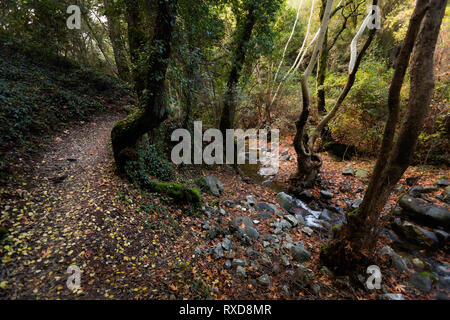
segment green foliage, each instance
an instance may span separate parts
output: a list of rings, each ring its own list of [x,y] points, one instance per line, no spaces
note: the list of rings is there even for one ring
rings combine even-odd
[[[94,113],[104,110],[108,99],[116,99],[128,95],[128,90],[120,83],[109,75],[85,68],[70,60],[43,50],[32,47],[24,47],[18,44],[5,33],[0,33],[0,171],[8,171],[7,165],[13,158],[17,158],[17,153],[26,156],[42,147],[43,139],[53,132],[58,131],[71,122],[76,121],[86,121]]]

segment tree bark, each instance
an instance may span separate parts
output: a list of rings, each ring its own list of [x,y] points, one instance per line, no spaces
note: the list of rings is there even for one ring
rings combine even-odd
[[[234,126],[236,103],[236,89],[243,66],[245,62],[246,54],[247,50],[246,46],[251,37],[253,28],[256,22],[255,4],[253,2],[248,9],[242,29],[237,31],[238,33],[235,41],[232,65],[228,78],[226,91],[223,100],[223,106],[220,124],[220,129],[225,135],[226,129],[232,129]]]
[[[145,93],[141,97],[139,110],[125,119],[116,123],[111,133],[113,153],[117,165],[121,169],[127,161],[136,157],[134,149],[137,140],[144,134],[154,128],[158,127],[167,117],[166,111],[165,90],[165,77],[170,57],[173,23],[175,18],[176,8],[176,1],[157,0],[157,22],[154,27],[153,32],[153,38],[151,42],[152,53],[148,59],[149,63],[147,71]]]
[[[134,86],[134,90],[139,97],[144,89],[145,87],[145,74],[144,70],[142,70],[140,61],[139,54],[142,50],[145,43],[145,33],[143,29],[143,23],[140,14],[142,10],[141,6],[139,5],[139,1],[133,0],[125,0],[126,12],[126,18],[128,26],[128,41],[129,45],[132,75]]]
[[[317,108],[318,114],[322,114],[326,113],[325,92],[323,87],[325,80],[327,67],[328,53],[329,52],[328,47],[328,27],[325,34],[324,43],[322,49],[320,53],[320,57],[318,63],[316,80],[318,89],[317,90]],[[322,21],[326,5],[326,0],[322,0],[321,4],[320,15]]]
[[[347,222],[339,233],[321,253],[321,261],[339,274],[351,273],[355,270],[363,271],[373,261],[375,248],[380,230],[380,213],[394,187],[408,167],[413,154],[422,125],[431,101],[434,84],[434,72],[433,67],[435,47],[446,6],[447,0],[418,0],[407,31],[396,66],[388,97],[389,116],[384,133],[383,142],[369,186],[360,209],[350,215]],[[400,93],[410,58],[412,52],[410,75],[410,94],[405,116],[399,132],[397,140],[394,145],[394,137],[399,115]]]
[[[303,188],[308,188],[312,187],[322,164],[320,157],[309,150],[308,145],[309,136],[305,133],[310,111],[310,98],[308,84],[308,78],[317,62],[318,56],[324,41],[330,18],[333,0],[328,0],[325,9],[317,41],[314,48],[311,59],[301,78],[302,100],[302,110],[299,119],[296,123],[296,134],[293,142],[295,150],[297,154],[297,172],[291,179],[291,184],[295,187],[290,189],[295,193]]]

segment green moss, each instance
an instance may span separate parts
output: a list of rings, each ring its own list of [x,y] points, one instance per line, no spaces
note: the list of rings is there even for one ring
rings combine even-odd
[[[342,225],[334,225],[332,228],[332,230],[337,230],[341,229]]]
[[[438,281],[437,280],[437,278],[435,274],[428,272],[424,272],[426,271],[422,272],[419,274],[423,277],[427,277],[429,278],[434,282]]]
[[[322,252],[326,252],[330,247],[330,245],[322,245],[320,251]]]
[[[176,183],[167,183],[159,182],[155,180],[151,180],[146,184],[148,191],[160,193],[165,194],[173,198],[181,201],[194,202],[201,202],[202,200],[201,192],[195,188],[191,188],[185,185]]]

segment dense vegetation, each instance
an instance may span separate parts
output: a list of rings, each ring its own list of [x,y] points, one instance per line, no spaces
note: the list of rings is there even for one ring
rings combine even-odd
[[[302,242],[293,243],[284,227],[299,226],[305,214],[305,228],[293,235],[298,240],[319,230],[321,245],[314,259],[329,271],[357,282],[367,266],[378,259],[378,250],[387,226],[405,238],[417,235],[416,244],[431,249],[446,250],[448,243],[448,167],[450,163],[450,75],[448,70],[450,25],[446,0],[341,0],[77,0],[22,0],[0,2],[0,180],[5,187],[0,194],[8,203],[0,222],[2,229],[0,252],[13,256],[15,224],[8,210],[23,213],[30,202],[34,211],[37,202],[27,201],[22,189],[32,177],[18,174],[25,159],[37,164],[37,150],[46,158],[34,170],[45,179],[32,188],[45,199],[48,187],[80,212],[101,211],[108,219],[122,219],[131,211],[150,233],[140,238],[141,229],[136,232],[134,217],[114,227],[110,237],[124,230],[135,238],[137,256],[151,232],[151,243],[156,246],[160,235],[170,237],[201,234],[210,242],[221,236],[224,242],[208,249],[220,260],[229,249],[227,241],[236,238],[241,245],[252,245],[259,239],[265,249],[269,242],[260,240],[256,224],[279,210],[266,203],[277,202],[287,218],[264,226],[276,229],[271,236],[291,243],[274,251],[289,250],[294,260],[301,263],[313,259]],[[283,147],[281,173],[274,173],[264,182],[247,175],[255,167],[210,165],[176,165],[170,162],[171,133],[179,127],[194,132],[194,121],[203,121],[203,131],[217,127],[223,134],[228,129],[280,129]],[[58,151],[79,152],[79,171],[72,176],[70,164],[51,178],[43,168],[56,162],[44,151],[51,143],[48,139],[75,125],[84,124],[69,133],[75,137]],[[181,285],[196,298],[220,297],[186,264],[173,272],[178,276],[187,272],[193,283]],[[66,27],[67,8],[73,1],[81,10],[81,30]],[[225,208],[250,213],[256,210],[264,216],[253,219],[239,217],[224,223]],[[393,218],[408,212],[428,228],[412,227]],[[234,187],[245,183],[261,196],[257,202],[251,195],[236,195]],[[262,286],[272,282],[252,264],[249,275]],[[430,172],[436,186],[413,186]],[[338,169],[343,176],[359,177],[365,186],[343,182]],[[408,180],[402,180],[412,164],[423,170]],[[343,160],[370,163],[368,167],[355,170]],[[192,246],[180,250],[172,241],[170,248],[195,258]],[[402,182],[408,183],[412,204],[406,204]],[[297,280],[307,274],[301,265],[291,273]],[[47,213],[37,209],[42,216],[37,224],[48,227]],[[362,197],[351,201],[347,196],[330,201],[340,193]],[[291,297],[285,289],[268,297]],[[58,161],[77,162],[75,158],[62,155]],[[448,256],[440,251],[434,259],[447,261]],[[224,187],[215,174],[230,178]],[[329,217],[330,210],[343,217],[338,221]],[[64,216],[62,208],[48,207],[47,212],[55,211]],[[421,193],[433,193],[435,200],[422,197]],[[175,277],[169,291],[178,292]],[[160,271],[172,266],[161,260]],[[197,222],[203,212],[210,221]],[[240,277],[248,277],[239,262]],[[58,163],[48,170],[61,170]],[[153,219],[165,226],[156,228]],[[75,189],[86,190],[74,196]],[[261,185],[273,191],[261,191]],[[230,289],[225,280],[222,289]],[[373,27],[379,17],[380,27]],[[297,198],[306,201],[313,211]],[[192,154],[201,152],[193,147]]]

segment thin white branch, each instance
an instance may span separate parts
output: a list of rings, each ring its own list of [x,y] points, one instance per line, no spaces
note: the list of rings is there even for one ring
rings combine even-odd
[[[295,21],[293,26],[289,37],[284,49],[282,57],[276,72],[274,79],[274,81],[277,79],[279,72],[285,57],[286,52],[294,33],[298,20],[300,12],[303,2],[303,0],[301,0],[298,7]]]
[[[349,74],[351,74],[355,66],[357,55],[357,42],[360,37],[363,33],[366,28],[372,17],[372,13],[370,12],[363,22],[361,26],[352,41],[350,47],[351,52],[351,56],[349,64],[349,71],[348,69]]]

